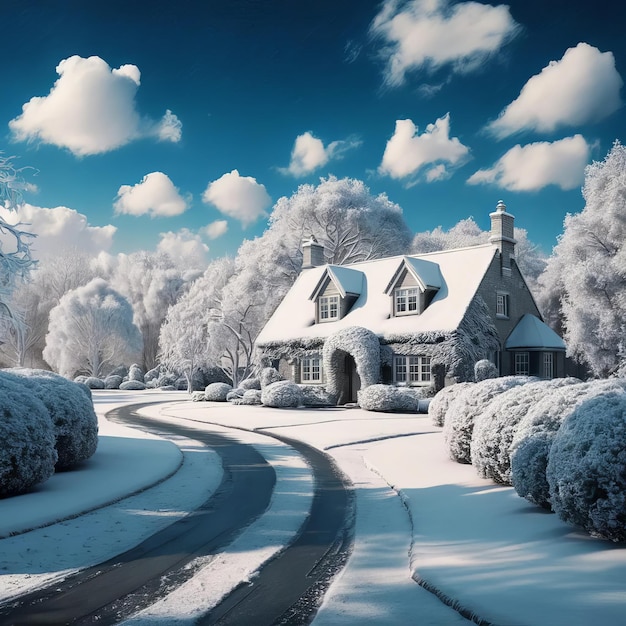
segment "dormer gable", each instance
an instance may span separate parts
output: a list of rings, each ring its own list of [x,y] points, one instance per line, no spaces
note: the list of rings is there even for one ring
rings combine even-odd
[[[309,298],[316,303],[316,323],[335,321],[341,319],[345,316],[362,293],[365,280],[364,274],[360,271],[341,266],[327,265]]]
[[[438,264],[424,259],[404,256],[401,261],[383,293],[392,297],[392,316],[415,314],[421,314],[430,303],[443,284],[443,279]]]

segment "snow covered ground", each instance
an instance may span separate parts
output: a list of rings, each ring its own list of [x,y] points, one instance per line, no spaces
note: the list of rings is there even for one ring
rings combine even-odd
[[[314,624],[460,624],[466,620],[413,580],[424,580],[428,587],[480,617],[499,624],[558,625],[623,624],[626,611],[626,547],[592,539],[516,496],[513,491],[477,477],[473,468],[447,460],[440,429],[433,426],[428,416],[375,414],[356,409],[286,410],[213,403],[190,403],[182,393],[95,392],[94,398],[99,416],[118,403],[173,399],[180,402],[141,409],[147,413],[222,432],[232,426],[264,432],[227,431],[260,449],[277,471],[277,487],[269,510],[236,540],[237,545],[205,563],[197,563],[197,574],[188,584],[127,623],[147,624],[166,617],[168,623],[190,624],[197,611],[210,607],[240,579],[251,577],[255,569],[291,538],[306,515],[312,487],[312,479],[293,450],[263,435],[274,432],[306,441],[331,454],[355,486],[357,502],[355,547],[347,566],[331,586]],[[177,441],[175,445],[101,419],[101,447],[84,470],[54,476],[34,493],[0,502],[0,589],[2,600],[122,551],[204,501],[222,478],[218,456],[191,440]],[[134,496],[63,522],[7,538],[12,533],[71,516],[143,489]],[[229,575],[215,577],[223,565]]]

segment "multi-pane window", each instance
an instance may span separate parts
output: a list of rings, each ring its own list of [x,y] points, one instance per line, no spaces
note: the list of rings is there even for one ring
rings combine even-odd
[[[509,309],[508,294],[502,294],[498,293],[496,297],[496,315],[499,317],[509,317]]]
[[[329,321],[338,319],[339,315],[339,296],[334,295],[332,296],[323,296],[319,298],[319,321]]]
[[[418,312],[419,310],[419,302],[420,290],[417,288],[401,288],[395,290],[395,311],[396,315],[399,315]]]
[[[310,355],[312,356],[304,357],[301,361],[301,383],[311,383],[322,382],[322,362],[319,355]]]
[[[515,375],[529,375],[529,352],[515,352]]]
[[[394,381],[397,383],[411,384],[418,383],[426,383],[431,381],[431,358],[426,356],[394,356]]]
[[[550,379],[554,378],[554,356],[552,352],[544,352],[543,355],[543,378]]]

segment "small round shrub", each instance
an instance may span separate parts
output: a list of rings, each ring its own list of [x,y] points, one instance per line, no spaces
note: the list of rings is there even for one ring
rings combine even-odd
[[[222,402],[226,401],[227,396],[229,392],[233,390],[232,386],[225,383],[216,382],[208,385],[205,390],[205,398],[207,401]]]
[[[511,468],[511,481],[518,495],[537,505],[551,510],[550,494],[546,473],[550,449],[563,420],[569,416],[575,409],[587,399],[600,394],[623,389],[618,381],[595,381],[565,386],[543,396],[527,413],[518,425],[510,446]]]
[[[253,389],[249,389],[244,392],[243,397],[239,399],[239,404],[246,405],[261,405],[261,397],[262,393],[261,390]]]
[[[490,478],[498,484],[511,485],[511,466],[510,449],[518,425],[532,407],[545,395],[563,386],[570,385],[580,381],[574,378],[558,378],[555,379],[530,383],[509,389],[492,400],[484,412],[476,420],[471,441],[471,455],[472,463],[481,477]]]
[[[563,421],[551,447],[547,470],[547,475],[553,509],[562,521],[582,527],[595,536],[615,541],[626,541],[626,393],[622,390],[599,395],[586,401],[579,406]]]
[[[238,400],[242,398],[245,392],[246,391],[242,388],[235,388],[228,392],[227,396],[226,397],[226,401],[231,402],[235,400]]]
[[[100,390],[105,388],[105,384],[103,380],[96,377],[87,377],[84,381],[80,381],[89,388],[92,389]]]
[[[280,374],[275,368],[271,367],[267,367],[262,369],[259,376],[261,388],[262,389],[269,385],[283,380],[283,378]]]
[[[418,408],[418,397],[409,390],[389,385],[379,384],[374,384],[362,389],[358,393],[358,402],[361,408],[368,411],[389,412],[417,412]]]
[[[298,385],[301,392],[303,405],[309,407],[326,407],[335,405],[334,399],[323,386],[313,385],[306,385],[302,384]]]
[[[110,373],[109,371],[109,375],[118,375],[122,377],[123,378],[128,376],[129,371],[127,367],[123,365],[122,365],[115,367]]]
[[[205,395],[203,391],[196,391],[191,393],[191,401],[196,402],[206,401],[205,400]]]
[[[431,401],[428,407],[428,413],[431,417],[434,425],[441,427],[444,425],[446,414],[450,404],[462,390],[474,384],[470,382],[461,382],[445,387],[438,392]]]
[[[73,381],[77,383],[81,383],[84,384],[88,377],[83,375],[79,375],[74,378]]]
[[[278,381],[268,385],[262,389],[262,394],[261,399],[263,405],[278,408],[294,408],[299,406],[302,402],[302,394],[298,385],[290,381]]]
[[[159,387],[160,391],[175,391],[177,390],[175,386],[171,385],[164,385]]]
[[[261,383],[259,377],[252,377],[242,381],[239,385],[239,387],[245,390],[261,390]]]
[[[479,382],[483,380],[497,378],[499,375],[498,369],[494,363],[487,359],[483,359],[476,362],[474,366],[474,378],[475,382]]]
[[[146,389],[145,383],[139,381],[133,380],[127,380],[129,381],[122,382],[119,387],[120,390],[140,391]]]
[[[147,371],[144,376],[144,382],[147,384],[152,381],[157,381],[159,377],[161,372],[161,368],[160,366],[156,366],[156,367]]]
[[[485,380],[467,387],[460,392],[450,404],[446,414],[443,432],[445,443],[452,459],[460,463],[471,464],[471,442],[475,421],[485,410],[493,398],[513,387],[538,379],[525,376],[509,376]]]
[[[115,389],[119,389],[123,379],[123,377],[119,375],[110,375],[105,378],[104,383],[104,388],[113,390]]]
[[[0,371],[0,498],[24,493],[37,484],[46,480],[52,475],[58,458],[55,446],[54,426],[48,410],[38,397],[15,376]]]
[[[136,381],[144,383],[144,372],[142,368],[137,364],[132,364],[129,369],[128,373],[128,377],[130,381]]]

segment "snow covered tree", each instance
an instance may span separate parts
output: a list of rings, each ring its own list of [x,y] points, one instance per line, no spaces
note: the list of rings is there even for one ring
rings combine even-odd
[[[132,309],[126,299],[99,277],[85,285],[69,292],[62,297],[60,303],[51,311],[49,327],[43,356],[58,372],[65,376],[70,377],[78,373],[99,377],[116,365],[132,360],[141,349],[141,336],[133,321]]]
[[[626,358],[626,235],[626,148],[616,141],[604,161],[593,163],[587,167],[582,191],[586,206],[580,213],[566,216],[564,230],[549,262],[546,277],[543,282],[546,292],[541,301],[549,305],[550,317],[558,317],[558,300],[560,304],[569,356],[587,364],[597,376],[608,376],[616,371],[621,360]]]

